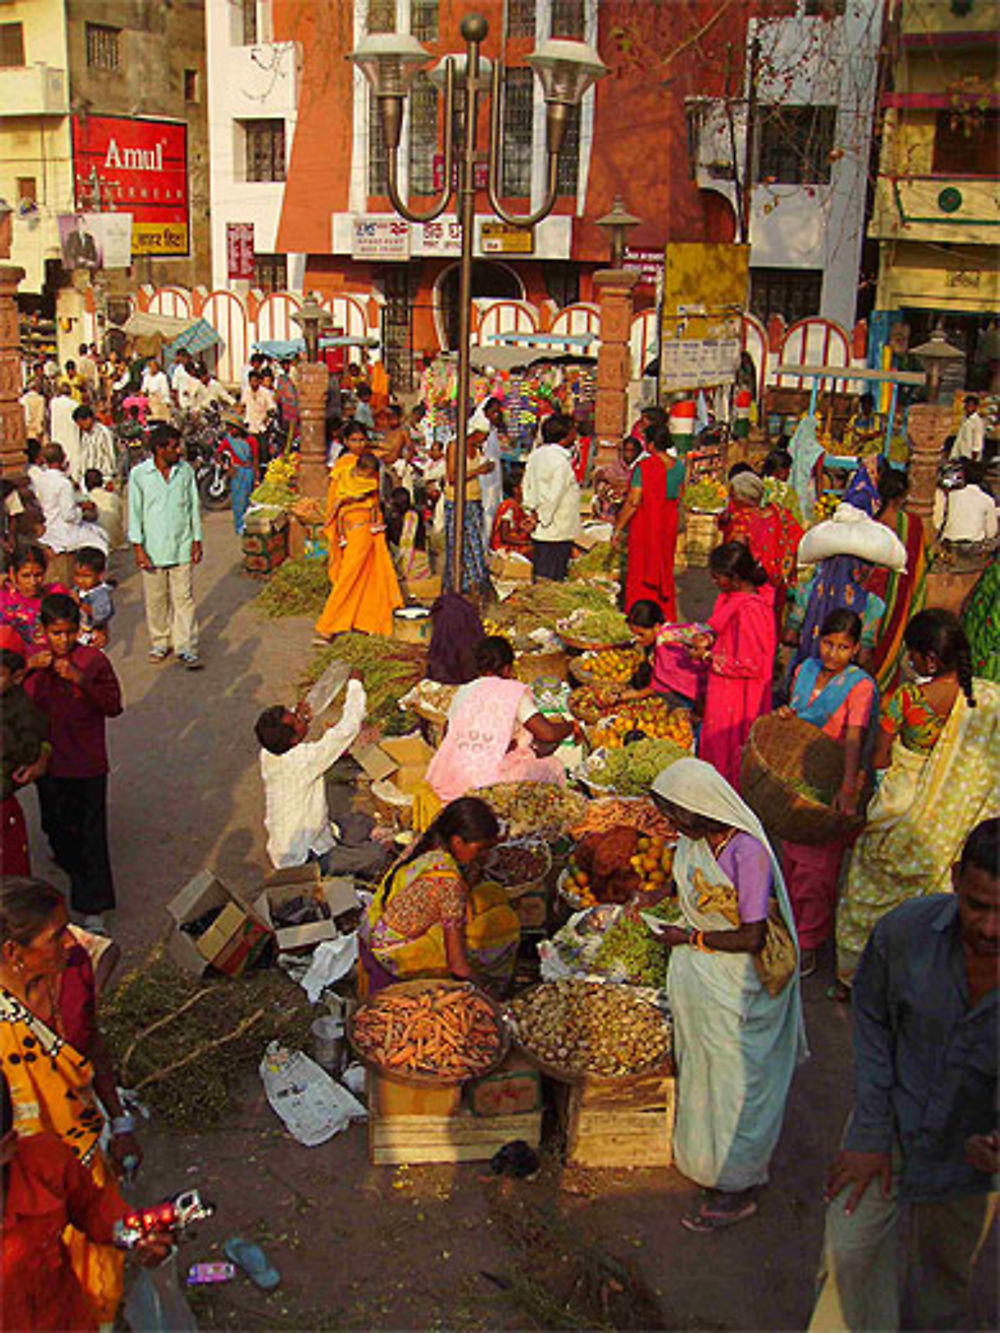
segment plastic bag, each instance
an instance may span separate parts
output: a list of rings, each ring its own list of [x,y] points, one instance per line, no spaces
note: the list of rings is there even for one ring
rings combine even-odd
[[[313,717],[317,717],[328,709],[333,701],[346,684],[352,668],[350,664],[335,660],[324,671],[307,694],[304,702],[311,709]]]
[[[155,1269],[140,1268],[130,1289],[124,1307],[124,1319],[133,1333],[196,1333],[197,1326],[193,1312],[178,1284],[176,1251],[174,1251]]]
[[[351,1120],[368,1118],[366,1108],[344,1088],[339,1085],[317,1064],[301,1051],[290,1051],[273,1041],[268,1047],[259,1069],[269,1103],[282,1120],[293,1137],[305,1146],[317,1146],[348,1127]]]

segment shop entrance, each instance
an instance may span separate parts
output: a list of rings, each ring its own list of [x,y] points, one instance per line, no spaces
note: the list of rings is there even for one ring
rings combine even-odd
[[[514,271],[501,264],[484,260],[474,260],[472,267],[472,298],[524,299],[524,291],[521,281]],[[459,276],[459,266],[455,264],[442,272],[437,281],[435,290],[439,329],[446,350],[455,350],[458,345],[459,313],[458,308]]]

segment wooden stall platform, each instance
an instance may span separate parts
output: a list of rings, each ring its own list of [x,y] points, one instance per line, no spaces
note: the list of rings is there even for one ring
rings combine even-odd
[[[671,1165],[676,1083],[674,1076],[655,1075],[620,1087],[605,1083],[562,1086],[557,1089],[557,1104],[565,1148],[566,1165],[595,1168],[665,1167]]]

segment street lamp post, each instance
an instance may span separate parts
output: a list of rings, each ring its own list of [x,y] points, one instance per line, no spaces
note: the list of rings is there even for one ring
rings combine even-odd
[[[545,197],[540,207],[529,215],[513,215],[499,203],[502,153],[502,62],[494,61],[489,81],[480,49],[489,31],[486,19],[475,12],[464,17],[459,27],[467,48],[461,72],[455,68],[461,57],[445,57],[445,127],[444,182],[439,196],[427,210],[419,212],[406,205],[399,192],[398,158],[404,105],[417,72],[432,59],[429,52],[408,34],[369,34],[349,57],[369,81],[377,101],[388,158],[388,196],[396,212],[414,224],[432,221],[443,213],[451,200],[453,149],[451,128],[458,78],[464,86],[464,133],[458,164],[457,210],[461,236],[459,271],[459,328],[454,530],[452,577],[454,590],[462,592],[462,553],[464,537],[470,368],[471,288],[475,211],[475,172],[478,99],[489,90],[492,102],[488,151],[489,169],[487,196],[493,213],[511,226],[532,227],[552,211],[557,193],[559,151],[564,140],[571,107],[578,106],[587,90],[607,70],[592,47],[582,41],[547,40],[527,59],[541,82],[546,105],[547,147],[547,181]]]

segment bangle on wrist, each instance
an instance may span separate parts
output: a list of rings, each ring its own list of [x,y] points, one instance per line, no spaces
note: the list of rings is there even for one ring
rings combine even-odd
[[[126,1112],[121,1115],[111,1119],[110,1132],[112,1137],[117,1137],[135,1133],[136,1123],[132,1113]]]

